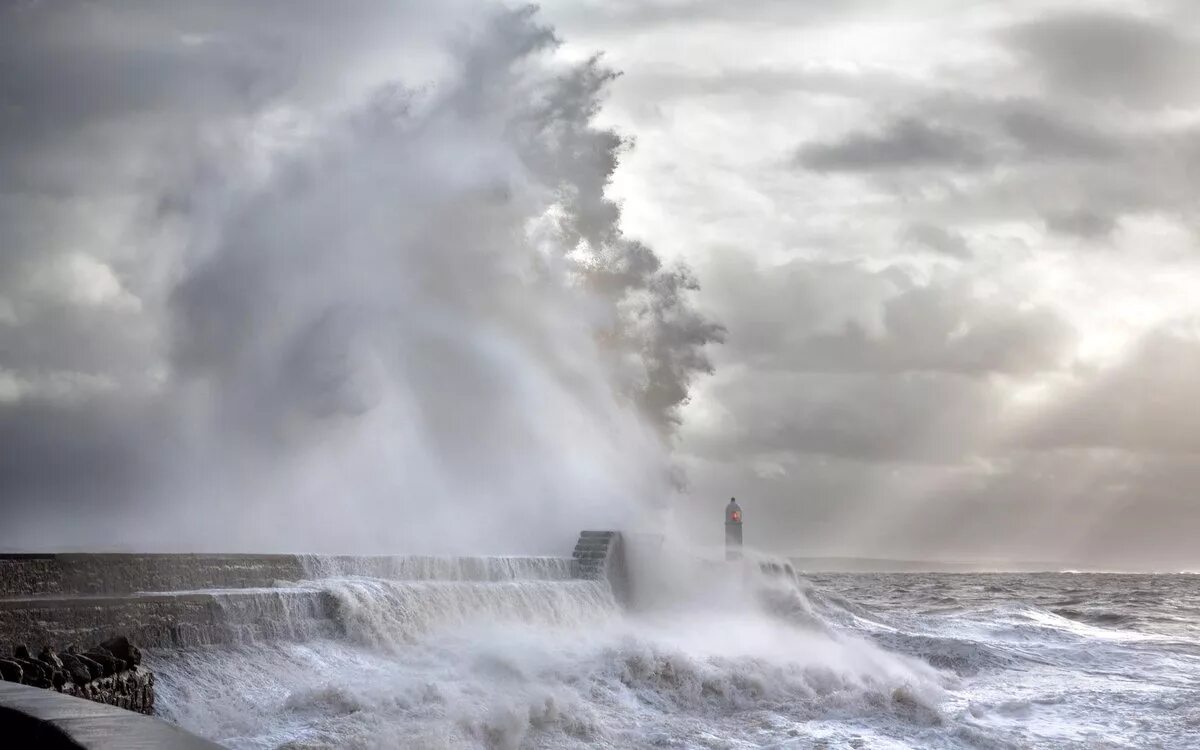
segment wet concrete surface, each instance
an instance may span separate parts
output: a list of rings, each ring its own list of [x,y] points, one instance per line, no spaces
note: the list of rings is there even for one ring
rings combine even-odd
[[[11,708],[56,726],[68,733],[77,743],[90,750],[139,750],[151,748],[177,748],[181,750],[219,750],[221,746],[194,736],[164,721],[111,706],[63,695],[54,691],[0,681],[0,706]],[[0,746],[5,742],[0,735]]]

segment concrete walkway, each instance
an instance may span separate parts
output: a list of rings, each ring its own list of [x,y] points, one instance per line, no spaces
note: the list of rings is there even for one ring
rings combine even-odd
[[[64,695],[54,691],[8,682],[0,682],[0,705],[17,710],[41,720],[51,723],[67,732],[74,740],[89,750],[140,750],[154,748],[177,748],[181,750],[220,750],[221,746],[194,736],[162,720],[114,707]]]

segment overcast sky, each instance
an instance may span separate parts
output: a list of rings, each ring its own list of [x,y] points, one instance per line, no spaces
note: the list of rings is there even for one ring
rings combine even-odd
[[[726,345],[713,350],[715,375],[701,382],[684,418],[681,446],[694,491],[714,510],[722,496],[739,495],[755,542],[814,554],[860,554],[1200,563],[1200,243],[1200,7],[1188,2],[958,2],[942,0],[879,2],[548,3],[548,11],[572,46],[600,50],[623,73],[603,116],[637,141],[613,181],[627,229],[666,255],[685,258],[700,279],[699,304],[728,328]]]
[[[437,308],[439,325],[472,332],[470,368],[490,335],[523,342],[512,382],[492,395],[520,406],[515,431],[542,463],[605,457],[547,478],[507,468],[525,453],[489,442],[479,484],[501,481],[505,497],[594,493],[597,506],[622,493],[656,493],[663,480],[648,463],[672,464],[687,485],[674,514],[698,540],[715,542],[723,503],[736,494],[745,511],[747,543],[792,554],[1000,560],[1178,568],[1200,566],[1200,92],[1200,8],[1190,2],[897,0],[893,2],[549,0],[535,16],[480,32],[478,3],[119,4],[9,2],[0,44],[0,433],[0,483],[7,515],[29,539],[54,539],[54,510],[124,514],[121,498],[151,493],[141,463],[161,463],[160,443],[188,444],[177,424],[204,424],[205,444],[267,421],[286,433],[302,400],[307,419],[395,412],[376,379],[406,378],[408,398],[447,402],[430,410],[435,427],[464,408],[452,393],[495,381],[377,362],[384,321]],[[327,246],[432,226],[457,228],[438,258],[565,209],[571,242],[620,259],[596,282],[603,309],[559,298],[578,269],[551,273],[546,303],[495,291],[518,271],[479,272],[476,254],[437,263],[438,290],[399,310],[384,302],[427,256],[411,254],[380,272],[374,252],[340,251],[344,264],[326,266]],[[354,220],[296,223],[293,186],[333,169],[338,196],[357,195]],[[582,373],[594,364],[619,385],[633,359],[641,414],[670,442],[662,457]],[[387,156],[421,162],[390,173],[359,126],[393,107],[440,135],[407,135]],[[633,340],[615,364],[545,321],[596,314]],[[482,437],[438,430],[405,436],[439,441],[436,460],[474,471]],[[330,322],[329,305],[311,309],[312,277],[335,278],[320,293],[380,301]],[[329,396],[324,345],[345,330],[364,345],[334,358],[355,363]],[[209,450],[169,479],[207,477],[213,468],[259,475],[258,463],[229,468]],[[464,186],[505,195],[505,215],[461,205]],[[423,327],[403,340],[405,356],[427,358],[446,343]],[[400,459],[365,460],[363,444],[347,437],[346,462],[373,472]],[[196,419],[213,398],[194,396],[198,381],[221,386],[221,416]],[[283,346],[274,316],[314,318]],[[313,150],[321,169],[282,171],[275,164]],[[507,413],[478,393],[473,398],[502,435]],[[398,190],[410,213],[396,219],[375,195]],[[531,54],[553,59],[560,68],[529,80]],[[540,408],[573,415],[569,426],[527,416]],[[312,252],[259,251],[287,236]],[[580,451],[555,453],[564,434],[583,434]],[[536,145],[513,129],[540,116]],[[448,491],[440,475],[419,484],[422,494]],[[516,70],[499,83],[470,66]],[[477,111],[499,112],[494,132],[478,124]],[[260,296],[298,301],[263,313]],[[609,82],[588,58],[622,74]],[[511,401],[545,386],[553,396]],[[552,203],[566,184],[576,203]],[[271,256],[247,269],[233,258]],[[563,45],[538,37],[548,24]],[[238,481],[238,506],[254,494]],[[308,208],[336,200],[318,191]],[[619,164],[600,200],[613,155]]]

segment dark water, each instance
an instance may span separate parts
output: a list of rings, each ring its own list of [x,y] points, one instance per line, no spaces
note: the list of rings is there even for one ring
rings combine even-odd
[[[512,568],[510,576],[444,574],[407,565],[384,571],[313,571],[314,579],[289,585],[324,590],[338,600],[345,636],[146,654],[158,675],[162,715],[230,747],[260,750],[335,748],[638,748],[1013,749],[1200,748],[1200,576],[1099,575],[899,574],[796,575],[782,562],[764,564],[683,566],[662,583],[652,605],[623,611],[604,581],[573,581],[540,566]]]
[[[817,608],[846,629],[860,632],[892,651],[915,656],[954,676],[941,709],[947,718],[981,730],[975,739],[962,738],[962,746],[1068,747],[1091,748],[1200,748],[1200,576],[1121,574],[906,574],[817,574],[805,576],[813,588],[809,595]]]

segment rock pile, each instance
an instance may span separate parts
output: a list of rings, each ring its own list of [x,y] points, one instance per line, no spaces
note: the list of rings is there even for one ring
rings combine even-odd
[[[124,636],[117,636],[101,643],[86,651],[75,645],[68,646],[66,651],[57,653],[45,645],[35,657],[24,643],[13,647],[11,657],[0,657],[0,679],[52,690],[146,714],[154,713],[153,674],[140,667],[142,652]]]

